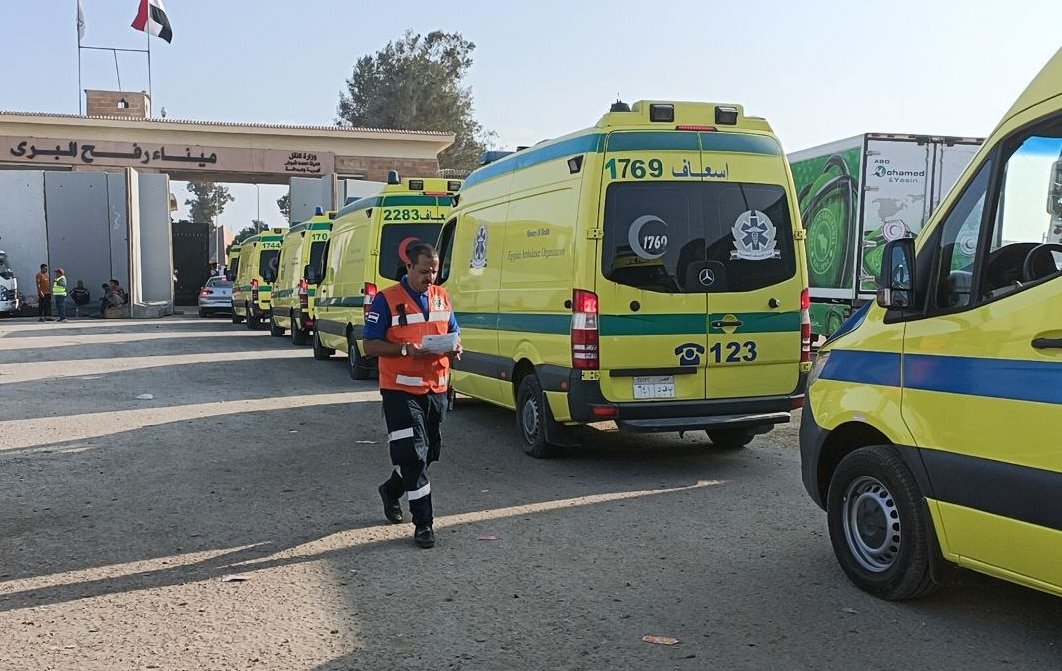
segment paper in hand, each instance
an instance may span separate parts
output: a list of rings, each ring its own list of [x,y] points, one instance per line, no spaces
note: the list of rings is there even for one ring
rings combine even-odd
[[[456,332],[443,335],[425,335],[420,346],[426,351],[436,353],[448,353],[456,350],[459,335]]]

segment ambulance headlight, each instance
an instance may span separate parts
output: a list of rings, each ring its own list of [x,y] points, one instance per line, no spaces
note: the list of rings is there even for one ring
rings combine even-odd
[[[670,123],[674,122],[675,116],[674,106],[670,104],[651,104],[649,114],[651,122],[665,122]]]
[[[808,388],[818,379],[827,363],[830,356],[830,350],[818,352],[815,356],[808,380]]]

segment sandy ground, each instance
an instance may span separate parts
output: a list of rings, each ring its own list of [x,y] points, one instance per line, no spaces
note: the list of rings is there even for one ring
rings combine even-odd
[[[342,361],[314,362],[308,349],[216,319],[172,318],[161,321],[0,321],[0,669],[965,669],[1062,667],[1062,600],[968,572],[931,600],[900,604],[876,601],[848,584],[836,565],[825,534],[825,518],[801,489],[795,422],[757,439],[744,451],[718,451],[701,434],[633,436],[592,428],[584,448],[551,460],[532,460],[519,450],[513,414],[464,398],[446,423],[443,460],[432,468],[439,545],[428,552],[411,545],[412,526],[384,524],[375,487],[389,472],[379,398],[372,382],[352,383]],[[678,638],[673,647],[644,643],[646,633]]]

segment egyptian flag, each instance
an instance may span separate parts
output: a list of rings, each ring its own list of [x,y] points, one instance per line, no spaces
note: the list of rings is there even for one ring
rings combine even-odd
[[[168,43],[172,42],[172,33],[170,24],[164,8],[162,0],[140,0],[139,10],[135,19],[131,25],[134,29],[146,32],[162,39]]]

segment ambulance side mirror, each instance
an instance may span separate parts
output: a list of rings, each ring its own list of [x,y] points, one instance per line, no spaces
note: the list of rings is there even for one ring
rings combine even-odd
[[[888,242],[885,247],[882,258],[881,273],[878,279],[877,304],[885,308],[911,308],[915,303],[914,289],[915,285],[914,271],[915,251],[913,238],[904,238]]]
[[[1051,215],[1055,218],[1062,218],[1062,159],[1053,164],[1051,172],[1051,179],[1048,192],[1047,207],[1047,213]]]
[[[304,268],[304,276],[309,284],[319,285],[323,279],[321,271],[319,268],[311,264],[307,264]]]

